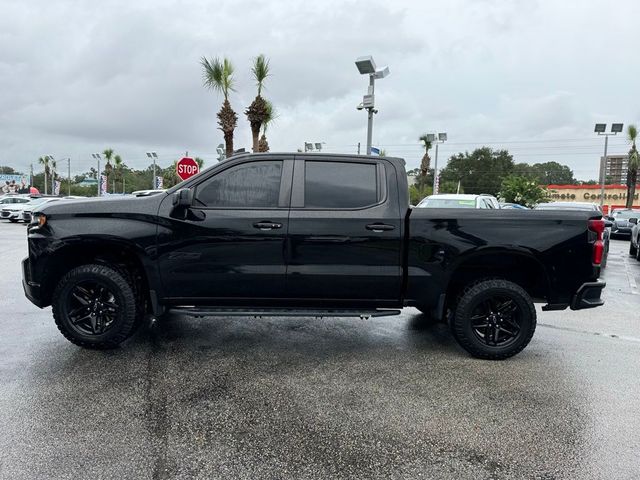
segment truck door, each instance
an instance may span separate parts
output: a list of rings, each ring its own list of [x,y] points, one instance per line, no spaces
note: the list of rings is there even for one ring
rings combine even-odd
[[[289,253],[286,288],[287,294],[291,299],[313,299],[315,303],[337,304],[336,300],[355,305],[385,301],[396,302],[400,299],[401,281],[401,258],[402,224],[396,175],[393,165],[381,159],[304,157],[296,156],[289,222]]]
[[[254,299],[252,305],[259,305],[262,299],[279,298],[284,295],[286,268],[284,254],[288,225],[288,216],[293,160],[267,156],[236,161],[230,160],[227,165],[221,165],[214,173],[191,187],[193,199],[192,205],[182,217],[173,214],[171,194],[162,202],[159,214],[161,222],[158,228],[158,264],[166,297],[173,302],[186,302],[240,305],[239,299]]]

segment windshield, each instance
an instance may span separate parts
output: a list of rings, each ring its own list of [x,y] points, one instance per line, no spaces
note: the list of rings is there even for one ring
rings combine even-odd
[[[549,203],[551,204],[539,204],[535,206],[535,210],[574,210],[591,211],[595,211],[595,209],[592,205],[586,204],[584,205],[574,204]]]
[[[418,207],[423,208],[475,208],[475,200],[471,199],[455,199],[433,198],[428,198],[421,201],[418,205]]]
[[[625,211],[613,211],[612,216],[616,219],[625,219],[636,218],[640,217],[640,211],[631,210],[627,210]]]

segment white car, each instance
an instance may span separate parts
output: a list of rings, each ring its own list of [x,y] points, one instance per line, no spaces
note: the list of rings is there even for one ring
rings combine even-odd
[[[30,213],[34,207],[48,203],[61,200],[59,197],[39,197],[31,199],[29,202],[16,204],[11,204],[3,207],[0,213],[0,219],[7,220],[13,222],[24,221],[28,223],[30,220]],[[25,220],[22,214],[26,211],[29,211],[29,218]]]
[[[437,195],[431,195],[425,198],[418,203],[417,208],[464,208],[487,209],[501,209],[500,205],[496,197],[486,194],[439,194]]]
[[[29,197],[17,195],[5,195],[1,197],[0,198],[0,205],[18,204],[22,203],[26,203],[30,201],[32,199]]]

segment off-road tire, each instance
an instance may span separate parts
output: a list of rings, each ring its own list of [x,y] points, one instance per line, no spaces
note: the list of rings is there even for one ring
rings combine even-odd
[[[491,279],[474,283],[464,290],[459,297],[450,321],[450,326],[454,337],[461,346],[474,357],[492,360],[502,360],[515,355],[524,349],[529,343],[535,331],[536,325],[536,313],[533,301],[524,289],[512,282],[500,279]],[[483,301],[495,295],[510,299],[516,305],[519,317],[520,330],[511,343],[503,346],[491,346],[482,342],[473,331],[471,318],[475,308]]]
[[[104,265],[94,264],[89,264],[77,267],[67,272],[57,284],[52,297],[52,309],[55,322],[61,333],[71,342],[82,347],[94,349],[108,349],[115,348],[132,335],[139,321],[140,306],[137,301],[135,289],[128,278],[116,269]],[[66,312],[67,297],[78,283],[93,280],[100,281],[108,286],[120,308],[116,314],[111,327],[102,334],[86,335],[79,332],[72,326]]]

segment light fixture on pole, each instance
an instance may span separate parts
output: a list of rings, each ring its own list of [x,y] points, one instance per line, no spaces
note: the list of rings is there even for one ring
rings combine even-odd
[[[435,144],[434,172],[433,187],[433,195],[438,194],[439,187],[438,176],[438,147],[440,143],[444,143],[447,139],[447,133],[438,133],[437,136],[434,134],[427,134],[427,140]]]
[[[97,195],[101,197],[101,183],[100,162],[101,156],[99,153],[95,153],[91,155],[93,156],[92,157],[97,160],[97,172],[96,176],[97,182]]]
[[[623,131],[623,123],[614,123],[612,124],[610,133],[606,133],[606,123],[597,123],[595,125],[594,132],[601,136],[605,136],[604,155],[600,163],[600,181],[601,187],[600,202],[600,206],[603,207],[605,195],[605,179],[607,157],[608,141],[608,136],[614,136]]]
[[[324,142],[305,142],[304,145],[304,152],[313,152],[315,148],[315,151],[320,152],[322,151],[322,145],[326,143]]]
[[[371,155],[373,120],[373,114],[378,112],[375,108],[375,80],[384,78],[390,74],[389,67],[384,67],[378,70],[372,56],[363,56],[357,58],[355,62],[360,74],[365,75],[369,75],[369,85],[367,95],[364,96],[362,103],[356,108],[359,110],[366,109],[368,113],[367,136],[367,155]]]
[[[225,145],[220,143],[216,149],[216,151],[218,155],[218,161],[221,161],[225,159],[226,158],[225,149]]]
[[[152,158],[153,160],[153,178],[152,189],[156,189],[157,188],[156,167],[156,159],[158,158],[157,154],[154,150],[153,152],[146,152],[147,157]]]

